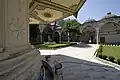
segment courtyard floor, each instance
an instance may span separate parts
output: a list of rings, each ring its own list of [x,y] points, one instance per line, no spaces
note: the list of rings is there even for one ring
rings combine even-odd
[[[52,55],[50,60],[50,64],[54,65],[53,64],[56,59],[57,61],[62,63],[63,65],[63,67],[61,71],[62,71],[63,79],[64,80],[120,80],[120,72],[119,70],[114,68],[107,64],[101,62],[95,59],[94,58],[94,54],[96,50],[98,47],[98,45],[92,44],[84,44],[80,43],[80,44],[64,48],[55,50],[39,50],[41,51],[41,55]]]

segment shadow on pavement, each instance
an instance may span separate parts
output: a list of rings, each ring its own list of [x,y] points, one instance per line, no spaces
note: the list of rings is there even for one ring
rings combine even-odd
[[[61,68],[63,79],[64,80],[120,80],[120,71],[116,69],[113,67],[112,67],[105,65],[92,62],[76,58],[70,56],[62,55],[51,55],[50,61],[47,62],[51,64],[50,65],[53,65],[55,60],[56,61],[57,61],[63,65],[62,70]],[[54,66],[50,66],[52,67]]]

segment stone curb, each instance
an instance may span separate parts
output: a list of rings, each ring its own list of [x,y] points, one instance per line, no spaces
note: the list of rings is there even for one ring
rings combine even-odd
[[[102,62],[110,65],[115,68],[120,70],[120,65],[113,63],[109,61],[104,60],[97,57],[94,58]]]
[[[95,56],[97,56],[97,52],[95,52],[92,58],[93,59],[95,59],[104,63],[111,65],[112,67],[116,67],[115,68],[120,70],[120,65],[113,63],[109,61],[104,60],[97,57]],[[97,50],[96,49],[96,51],[97,51]]]

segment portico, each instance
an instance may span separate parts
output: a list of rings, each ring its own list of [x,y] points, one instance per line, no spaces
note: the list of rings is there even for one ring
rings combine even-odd
[[[41,62],[40,60],[44,60],[44,57],[41,56],[39,51],[31,47],[31,46],[29,43],[29,24],[46,24],[54,21],[60,19],[64,18],[77,13],[78,11],[82,6],[86,0],[76,0],[72,1],[66,0],[63,1],[59,0],[0,0],[0,80],[36,80],[39,78],[39,74],[40,70]]]

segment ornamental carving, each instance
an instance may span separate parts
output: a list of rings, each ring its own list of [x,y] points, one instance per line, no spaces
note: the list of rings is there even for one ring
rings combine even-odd
[[[26,28],[24,27],[24,23],[21,23],[19,19],[20,18],[12,18],[12,21],[7,25],[9,25],[9,29],[11,33],[12,36],[15,36],[17,40],[19,40],[23,39],[24,35],[26,35],[25,30],[26,32]]]
[[[78,4],[73,4],[75,5],[71,5],[70,8],[70,9],[75,10],[77,8]]]
[[[24,2],[24,0],[18,0],[19,10],[19,12],[21,12],[23,8]]]
[[[49,18],[53,17],[53,14],[49,12],[46,12],[42,13],[43,16],[47,18]]]
[[[42,6],[37,6],[36,9],[39,10],[45,10],[47,8]]]

